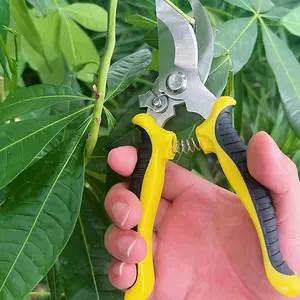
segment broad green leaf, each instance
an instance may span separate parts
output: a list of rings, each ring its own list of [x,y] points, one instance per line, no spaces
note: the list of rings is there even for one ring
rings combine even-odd
[[[150,46],[156,49],[158,49],[158,32],[157,28],[157,27],[150,30],[145,34],[144,38],[146,43]]]
[[[231,64],[231,71],[236,73],[240,71],[243,67],[249,60],[251,56],[256,42],[257,36],[257,21],[255,16],[250,18],[241,18],[232,20],[224,23],[219,30],[216,36],[215,49],[215,58],[229,53]]]
[[[22,88],[18,89],[10,94],[2,105],[0,105],[0,123],[1,123],[26,114],[30,112],[55,105],[55,104],[72,101],[92,100],[70,88],[60,85],[38,85],[27,88]]]
[[[58,39],[60,22],[60,18],[58,12],[52,12],[47,14],[46,18],[35,18],[33,21],[41,37],[48,36],[42,39],[42,43],[47,60],[33,49],[24,37],[21,42],[22,46],[22,52],[27,62],[29,63],[30,67],[39,72],[40,78],[43,83],[55,83],[59,84],[63,81],[64,77],[64,68],[65,62],[60,52],[58,45]]]
[[[108,145],[108,137],[106,136],[101,136],[98,140],[96,145],[95,150],[90,160],[87,165],[87,169],[91,171],[100,175],[104,175],[102,177],[98,177],[100,181],[102,181],[101,179],[105,176],[107,168]]]
[[[108,18],[106,10],[99,6],[99,5],[84,3],[74,3],[74,4],[67,6],[62,9],[63,10],[69,13],[74,20],[87,29],[99,32],[103,32],[107,30],[107,18]]]
[[[105,107],[104,106],[104,110],[108,123],[108,128],[109,132],[111,132],[115,126],[117,122],[113,115],[110,111],[110,110]]]
[[[23,173],[5,190],[6,202],[1,206],[0,223],[0,241],[1,245],[0,252],[0,299],[23,299],[48,272],[67,243],[74,229],[79,213],[81,204],[84,182],[84,150],[86,130],[90,122],[86,122],[78,132],[63,144]]]
[[[94,73],[97,71],[99,63],[99,56],[96,48],[89,36],[75,23],[67,17],[65,13],[62,13],[61,18],[61,25],[60,31],[59,42],[60,48],[64,55],[66,59],[71,70],[75,71],[78,66],[86,64],[90,64]]]
[[[133,15],[132,15],[126,18],[126,23],[139,27],[147,29],[152,29],[157,27],[157,23],[154,21],[150,19],[140,15],[135,15],[137,14]]]
[[[276,21],[279,20],[288,14],[290,11],[289,9],[282,7],[275,7],[272,10],[262,15],[262,17],[266,18],[267,19]]]
[[[268,61],[275,75],[281,98],[287,118],[296,135],[300,138],[300,75],[300,67],[299,63],[284,41],[278,38],[266,25],[262,20],[263,39],[266,51]]]
[[[231,65],[230,62],[230,57],[229,55],[226,55],[215,58],[213,61],[212,67],[209,76],[205,85],[216,97],[220,97],[222,94],[226,86],[230,70]]]
[[[139,131],[135,125],[133,125],[132,120],[134,116],[140,113],[141,113],[138,103],[137,103],[130,107],[124,115],[119,119],[117,124],[112,132],[110,136],[109,143],[109,147],[110,149],[115,148],[121,146],[131,145],[132,146],[138,147],[140,142]]]
[[[143,73],[147,67],[151,63],[152,57],[150,51],[145,49],[134,53],[115,63],[111,67],[108,75],[108,79],[107,83],[108,87],[108,92],[106,97],[106,101],[116,96],[125,90],[129,86],[131,85],[133,81]]]
[[[105,185],[98,182],[94,184],[92,180],[88,177],[83,197],[83,203],[79,218],[72,236],[59,259],[61,268],[60,268],[63,280],[63,286],[67,299],[78,300],[87,299],[94,300],[119,300],[123,299],[123,292],[116,290],[109,282],[107,273],[109,264],[111,261],[111,257],[105,248],[104,243],[104,235],[106,230],[110,223],[104,211],[104,207]]]
[[[28,120],[24,121],[0,126],[0,161],[2,162],[0,166],[0,189],[4,187],[23,171],[23,170],[27,168],[36,157],[59,132],[73,120],[83,114],[83,113],[90,108],[84,108],[69,115],[65,115],[53,116],[45,118]]]
[[[0,0],[0,34],[6,43],[7,31],[3,29],[3,26],[9,26],[10,20],[10,8],[9,1],[7,0]],[[6,59],[2,48],[0,43],[0,64],[2,67],[5,73],[7,74]]]
[[[43,57],[44,57],[44,51],[41,38],[29,14],[29,12],[25,2],[25,0],[10,0],[11,6],[11,10],[12,16],[17,26],[18,30],[24,37],[34,50],[38,53]]]
[[[291,33],[295,35],[300,36],[300,7],[297,7],[284,17],[283,17],[281,22]]]
[[[255,13],[262,13],[267,12],[273,9],[274,7],[274,3],[270,0],[224,0],[227,2],[245,9],[251,11]]]

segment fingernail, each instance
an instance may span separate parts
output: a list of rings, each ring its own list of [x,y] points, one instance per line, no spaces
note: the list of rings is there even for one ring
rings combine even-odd
[[[117,202],[114,206],[113,205],[112,212],[114,219],[114,220],[119,226],[123,226],[126,222],[128,218],[131,211],[131,207],[127,204],[123,202]]]
[[[125,263],[123,261],[122,263],[118,262],[113,266],[113,271],[115,275],[120,276],[122,275],[123,269]]]
[[[127,257],[129,257],[133,248],[137,241],[137,239],[133,237],[128,236],[124,236],[126,237],[123,237],[118,241],[117,246],[120,252]]]

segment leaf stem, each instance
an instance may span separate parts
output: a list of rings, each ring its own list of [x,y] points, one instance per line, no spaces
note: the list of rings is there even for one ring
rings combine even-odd
[[[194,19],[190,17],[185,13],[170,0],[163,0],[167,3],[182,16],[192,25],[196,24]]]
[[[92,154],[95,148],[98,138],[103,108],[104,100],[106,95],[106,91],[107,79],[110,65],[112,57],[114,52],[116,41],[116,15],[118,0],[110,0],[109,6],[108,25],[108,30],[106,44],[103,58],[102,59],[99,70],[98,81],[96,93],[96,98],[91,129],[88,138],[86,146],[86,162],[88,161]]]
[[[4,102],[5,96],[5,88],[4,81],[4,77],[0,76],[0,104]]]

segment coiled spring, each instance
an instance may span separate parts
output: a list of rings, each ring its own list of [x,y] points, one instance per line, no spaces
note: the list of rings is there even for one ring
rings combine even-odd
[[[174,147],[172,147],[175,154],[184,154],[193,153],[197,151],[201,151],[201,149],[200,147],[193,138],[188,138],[190,139],[183,139],[177,140],[176,147],[176,151],[174,151]]]

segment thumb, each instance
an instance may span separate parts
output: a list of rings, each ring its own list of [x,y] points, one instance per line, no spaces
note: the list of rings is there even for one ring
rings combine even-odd
[[[266,132],[261,132],[252,137],[248,147],[247,162],[250,173],[254,178],[270,190],[276,211],[277,223],[279,231],[281,245],[283,253],[291,267],[293,267],[300,272],[300,266],[299,264],[300,258],[300,185],[298,175],[297,166],[287,156],[283,154],[270,136]]]

